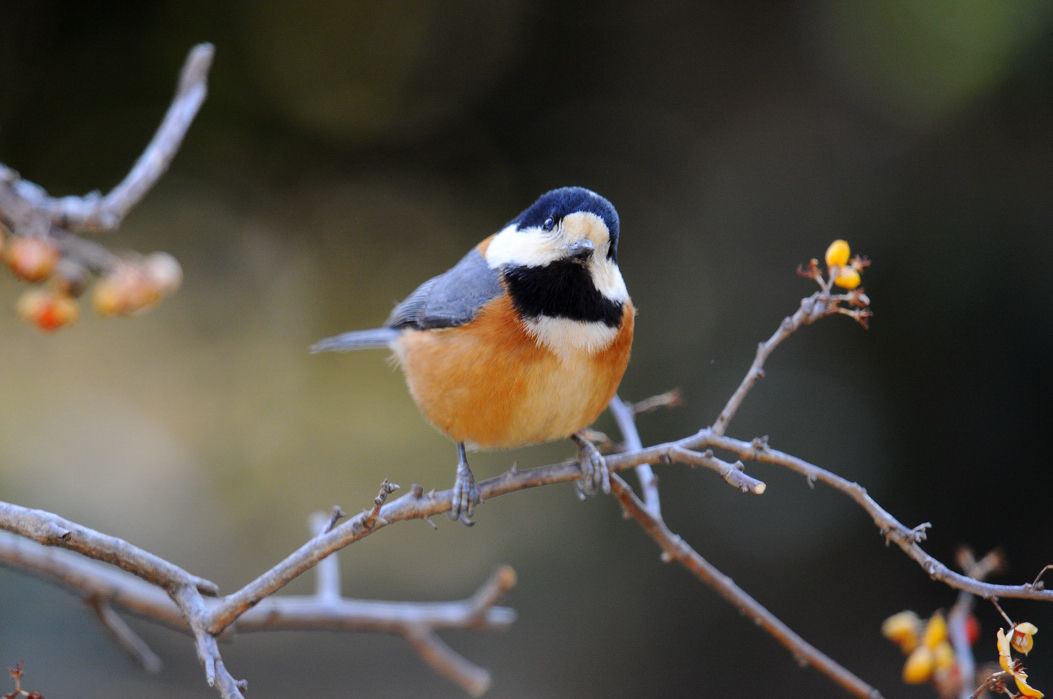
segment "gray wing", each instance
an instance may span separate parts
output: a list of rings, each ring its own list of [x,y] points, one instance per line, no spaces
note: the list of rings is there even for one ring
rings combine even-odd
[[[389,328],[410,328],[429,329],[455,327],[471,322],[485,303],[502,293],[499,270],[490,268],[477,248],[473,248],[459,263],[446,272],[424,283],[393,310],[385,324]]]

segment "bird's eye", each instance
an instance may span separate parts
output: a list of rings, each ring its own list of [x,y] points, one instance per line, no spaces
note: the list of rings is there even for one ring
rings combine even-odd
[[[555,225],[555,221],[553,217],[549,217],[543,222],[542,229],[545,231],[551,231]]]

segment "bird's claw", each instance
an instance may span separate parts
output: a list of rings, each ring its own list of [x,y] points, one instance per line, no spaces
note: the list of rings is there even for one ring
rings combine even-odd
[[[448,513],[449,518],[454,521],[460,521],[467,526],[471,526],[475,523],[470,519],[473,515],[475,508],[482,500],[478,486],[470,469],[466,463],[458,464],[451,507]]]
[[[578,446],[578,461],[582,476],[576,483],[577,493],[580,499],[596,495],[601,491],[605,494],[610,494],[610,476],[609,469],[604,458],[592,442],[576,434],[574,440]]]

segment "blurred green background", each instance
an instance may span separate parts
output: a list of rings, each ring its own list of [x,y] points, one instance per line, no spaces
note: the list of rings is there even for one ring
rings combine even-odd
[[[382,322],[392,305],[552,187],[590,186],[613,201],[622,216],[621,267],[639,311],[634,355],[620,394],[633,401],[680,385],[686,407],[639,418],[645,443],[679,437],[711,422],[746,370],[757,346],[813,287],[794,270],[840,236],[875,262],[864,278],[876,314],[869,332],[839,317],[801,331],[778,350],[729,431],[739,438],[770,434],[772,444],[856,480],[906,525],[934,522],[926,549],[950,564],[958,544],[1004,548],[1013,567],[1005,582],[1023,582],[1053,560],[1051,494],[1053,287],[1053,8],[1046,0],[923,0],[547,2],[541,0],[337,2],[159,0],[152,2],[8,2],[0,10],[0,160],[57,195],[109,189],[122,178],[159,123],[187,49],[200,40],[217,45],[209,97],[170,173],[106,243],[116,248],[171,251],[184,265],[184,289],[137,320],[86,318],[75,328],[46,337],[13,318],[19,282],[0,274],[0,499],[49,510],[129,540],[234,590],[305,541],[307,515],[338,503],[350,513],[369,504],[382,478],[444,489],[453,482],[454,446],[425,423],[381,353],[311,356],[305,350],[317,338]],[[384,531],[340,554],[346,595],[418,600],[466,597],[499,562],[514,565],[521,583],[508,600],[521,617],[506,635],[445,633],[450,644],[495,674],[490,697],[843,696],[680,568],[659,563],[657,547],[605,497],[579,504],[570,485],[508,495],[479,509],[477,527],[407,523]],[[926,615],[955,598],[881,538],[863,512],[827,488],[758,464],[749,471],[770,484],[763,497],[744,497],[707,472],[661,467],[664,511],[672,528],[802,635],[890,696],[934,696],[898,682],[903,656],[878,634],[881,619],[905,607]],[[0,666],[27,660],[27,687],[50,697],[211,697],[188,639],[133,620],[167,665],[155,678],[132,666],[73,597],[28,578],[0,570]],[[243,636],[222,651],[234,676],[250,679],[252,697],[460,697],[397,637],[277,632]],[[1006,601],[1006,611],[1043,629],[1027,664],[1035,687],[1053,690],[1050,605]],[[481,478],[570,456],[570,443],[473,457]],[[982,604],[980,659],[995,660],[995,612]],[[607,415],[596,427],[616,433]]]

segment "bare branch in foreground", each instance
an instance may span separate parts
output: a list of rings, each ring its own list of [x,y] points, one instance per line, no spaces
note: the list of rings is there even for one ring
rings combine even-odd
[[[804,640],[706,560],[700,556],[682,539],[670,531],[662,521],[652,516],[644,505],[618,475],[612,473],[611,480],[612,492],[618,499],[626,513],[638,522],[663,550],[663,561],[676,560],[727,600],[791,651],[801,666],[812,665],[854,695],[866,699],[881,699],[879,692]]]
[[[161,558],[134,546],[123,540],[100,533],[44,511],[31,509],[8,503],[0,502],[0,528],[25,536],[47,546],[55,546],[75,551],[89,557],[118,566],[169,592],[186,585],[211,596],[218,595],[218,588],[214,583],[193,575]]]
[[[414,603],[346,599],[339,596],[339,566],[334,556],[318,565],[319,591],[315,595],[270,597],[241,616],[231,629],[240,633],[280,630],[332,630],[398,633],[414,641],[420,628],[432,633],[446,629],[501,631],[507,629],[517,618],[514,610],[496,605],[516,583],[515,571],[506,566],[501,567],[469,598],[458,602]],[[123,627],[132,637],[118,638],[118,643],[148,669],[159,668],[160,662],[111,607],[115,605],[146,619],[186,632],[191,631],[182,610],[163,590],[139,578],[98,562],[68,552],[42,546],[19,536],[0,532],[0,563],[66,588],[83,599],[95,609],[106,629],[118,637]],[[454,676],[454,670],[436,666],[438,656],[425,656],[425,660],[446,676]],[[486,671],[477,668],[470,683],[461,684],[470,693],[478,686],[478,676]],[[214,658],[208,648],[205,655],[214,669],[219,647]],[[456,667],[476,667],[460,657]],[[206,608],[215,605],[215,600],[204,600]],[[321,515],[317,518],[325,523],[327,516]]]

